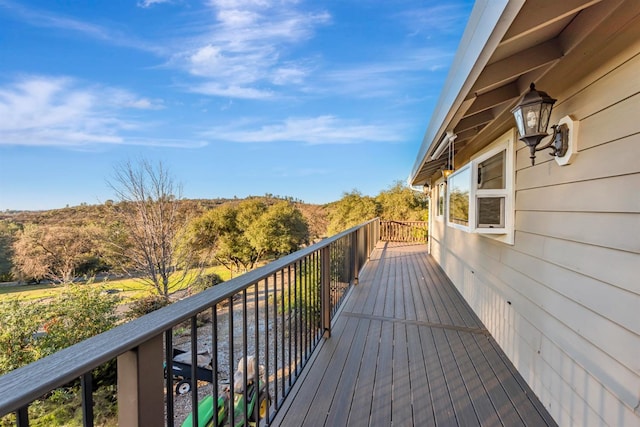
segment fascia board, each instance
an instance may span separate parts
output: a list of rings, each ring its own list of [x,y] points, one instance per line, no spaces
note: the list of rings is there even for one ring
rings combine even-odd
[[[433,150],[446,130],[449,123],[462,103],[464,99],[516,17],[526,0],[477,0],[474,6],[438,101],[432,115],[408,181],[410,185],[416,185],[413,181],[422,167],[427,161]]]

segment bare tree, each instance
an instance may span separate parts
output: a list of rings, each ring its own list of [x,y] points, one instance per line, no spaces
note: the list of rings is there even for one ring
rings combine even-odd
[[[127,162],[116,167],[113,180],[109,184],[120,201],[114,208],[125,235],[111,239],[112,246],[121,260],[121,266],[126,272],[148,284],[157,294],[167,299],[174,288],[192,276],[189,269],[192,265],[192,253],[189,249],[189,245],[185,244],[187,218],[180,211],[181,188],[174,181],[168,170],[160,163],[153,165],[146,160],[141,160],[135,164]]]

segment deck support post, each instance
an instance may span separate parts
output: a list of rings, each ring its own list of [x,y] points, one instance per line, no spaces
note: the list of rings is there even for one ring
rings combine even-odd
[[[331,294],[330,289],[331,281],[330,272],[331,274],[330,263],[330,247],[327,246],[321,249],[321,310],[323,333],[324,338],[330,338],[331,334]]]
[[[138,347],[124,353],[117,357],[118,405],[118,426],[157,426],[164,425],[164,398],[163,381],[164,377],[163,358],[163,336],[161,334],[147,341]]]

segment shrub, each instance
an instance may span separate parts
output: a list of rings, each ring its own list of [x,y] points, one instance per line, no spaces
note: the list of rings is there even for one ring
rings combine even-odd
[[[37,427],[63,426],[68,427],[82,426],[82,411],[80,395],[76,387],[64,387],[55,390],[45,399],[35,401],[30,407],[30,426]],[[117,426],[117,418],[116,385],[101,387],[93,393],[94,407],[94,424],[106,427]],[[0,419],[0,426],[7,427],[16,425],[15,417],[12,413]]]
[[[210,273],[199,277],[190,285],[189,290],[189,294],[195,294],[203,291],[220,283],[224,282],[220,275],[214,273]]]
[[[115,326],[118,320],[116,309],[120,299],[117,295],[105,293],[98,287],[75,284],[69,286],[45,308],[45,321],[43,328],[46,333],[42,338],[41,347],[45,355],[50,354],[108,330]]]
[[[18,300],[13,300],[6,302],[0,302],[0,375],[37,360],[40,356],[40,350],[38,346],[37,332],[41,323],[42,309],[39,305],[25,303]]]
[[[140,317],[146,314],[150,313],[168,305],[168,300],[162,296],[153,294],[143,298],[139,299],[132,303],[127,314],[127,318],[130,320]]]
[[[118,318],[116,310],[120,297],[103,293],[100,288],[83,285],[69,285],[61,294],[45,305],[16,300],[0,304],[0,374],[2,374],[105,331],[116,325]],[[36,401],[30,408],[31,426],[82,426],[81,402],[79,396],[79,381],[75,380],[65,387],[54,390],[44,399]],[[115,361],[110,361],[93,371],[94,411],[99,425],[116,425],[115,391],[116,367]],[[0,427],[15,424],[13,414],[0,418]]]

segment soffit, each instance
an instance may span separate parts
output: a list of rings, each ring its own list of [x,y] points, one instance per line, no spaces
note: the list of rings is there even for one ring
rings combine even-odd
[[[447,150],[443,150],[440,156],[432,158],[446,131],[451,129],[456,134],[454,154],[468,159],[470,147],[476,150],[489,143],[488,136],[497,135],[514,126],[510,110],[528,89],[530,83],[543,77],[594,28],[589,28],[581,22],[599,22],[597,16],[586,19],[577,19],[580,14],[605,15],[609,9],[607,4],[617,7],[622,0],[589,1],[585,0],[529,0],[523,3],[517,13],[508,19],[512,20],[497,45],[483,49],[477,57],[488,56],[487,62],[472,69],[473,80],[467,82],[457,94],[450,110],[445,116],[445,122],[428,126],[441,130],[428,142],[426,135],[421,152],[425,154],[417,159],[409,181],[411,185],[428,185],[432,176],[441,169],[446,162]],[[509,0],[509,4],[516,1]]]

